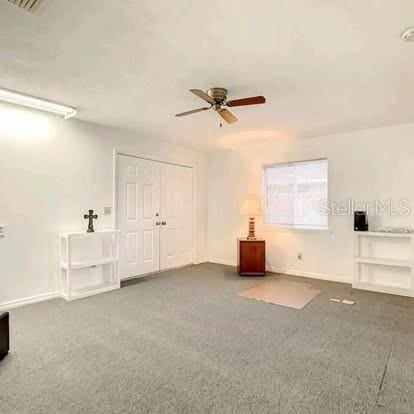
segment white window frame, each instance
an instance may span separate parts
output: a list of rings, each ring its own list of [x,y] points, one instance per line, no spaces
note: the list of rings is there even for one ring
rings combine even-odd
[[[276,166],[280,166],[296,164],[304,162],[321,161],[327,161],[328,165],[328,178],[327,199],[329,195],[329,163],[328,158],[324,157],[325,158],[308,159],[285,162],[281,162],[269,164],[262,164],[262,195],[263,223],[265,230],[271,231],[294,232],[330,232],[330,224],[329,215],[327,218],[327,226],[325,227],[308,226],[304,225],[286,224],[270,223],[266,222],[266,204],[267,196],[266,173],[266,168],[271,168]]]

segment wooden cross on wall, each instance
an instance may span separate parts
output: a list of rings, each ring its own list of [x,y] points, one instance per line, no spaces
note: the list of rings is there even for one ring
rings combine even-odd
[[[94,232],[93,219],[98,219],[98,215],[97,214],[93,214],[94,210],[88,210],[89,214],[85,214],[84,217],[84,219],[89,219],[88,226],[87,232]]]

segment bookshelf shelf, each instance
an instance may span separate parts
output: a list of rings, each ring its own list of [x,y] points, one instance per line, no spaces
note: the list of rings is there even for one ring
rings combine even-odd
[[[69,233],[62,233],[60,239],[60,275],[61,295],[64,299],[69,301],[114,290],[120,288],[120,281],[118,272],[119,252],[119,231],[115,230],[102,230],[91,233],[83,233],[79,232]]]
[[[414,280],[413,275],[414,265],[414,235],[406,233],[397,233],[375,232],[370,231],[368,232],[355,232],[355,250],[354,255],[355,269],[353,287],[359,289],[406,296],[414,297]],[[376,246],[381,246],[387,256],[391,253],[396,253],[394,257],[383,257],[385,254],[381,255],[373,254],[373,251],[379,250]],[[385,269],[380,274],[378,270],[381,267]],[[364,275],[363,266],[367,267]],[[362,250],[369,250],[368,254]]]

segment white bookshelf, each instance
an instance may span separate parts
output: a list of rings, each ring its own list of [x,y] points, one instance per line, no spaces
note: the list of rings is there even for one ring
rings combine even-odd
[[[61,296],[68,301],[78,299],[97,294],[106,292],[120,288],[120,281],[118,272],[119,252],[119,230],[98,230],[91,233],[82,232],[62,233],[60,237],[60,282]]]
[[[414,297],[414,235],[406,233],[398,233],[376,232],[368,231],[370,232],[355,232],[355,250],[354,254],[355,268],[353,287],[359,289],[399,295]]]

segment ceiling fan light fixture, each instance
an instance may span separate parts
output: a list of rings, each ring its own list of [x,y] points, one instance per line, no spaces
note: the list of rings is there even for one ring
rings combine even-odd
[[[402,41],[403,40],[409,42],[413,42],[414,40],[414,27],[410,27],[401,34]]]
[[[206,92],[199,89],[190,89],[190,92],[196,95],[197,97],[210,104],[210,106],[176,114],[175,116],[178,117],[186,116],[207,110],[212,109],[223,119],[230,124],[235,122],[238,120],[228,109],[224,108],[225,106],[229,107],[238,106],[236,107],[251,105],[263,104],[267,101],[264,96],[257,96],[233,100],[227,100],[227,96],[228,92],[227,89],[220,87],[209,88]]]

